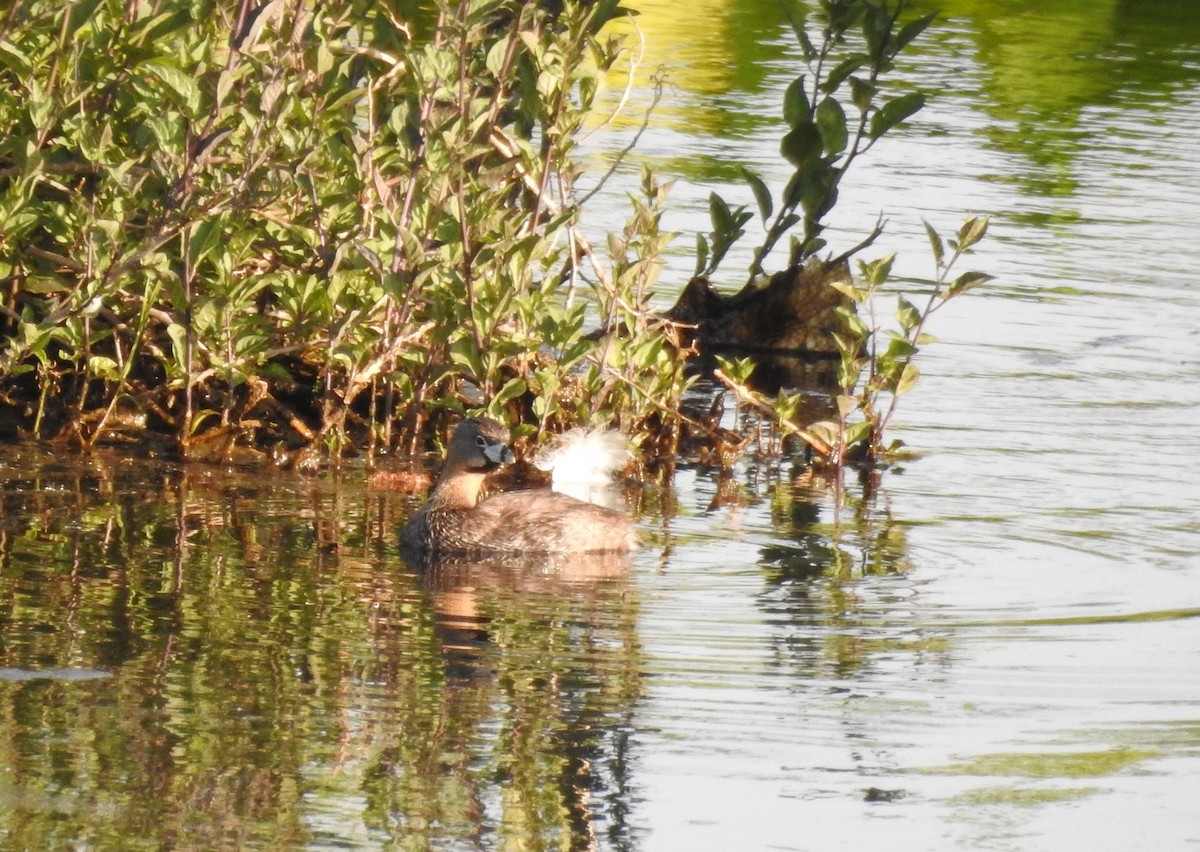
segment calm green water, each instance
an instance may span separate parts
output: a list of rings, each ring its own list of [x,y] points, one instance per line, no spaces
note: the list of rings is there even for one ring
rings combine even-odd
[[[902,71],[934,97],[912,125],[877,149],[842,194],[832,241],[857,242],[883,211],[890,223],[877,254],[896,250],[902,276],[930,273],[921,217],[946,230],[970,213],[992,215],[992,234],[973,262],[999,280],[938,313],[919,388],[902,404],[897,433],[923,457],[887,475],[871,501],[852,483],[844,506],[800,468],[743,464],[731,481],[702,468],[683,468],[671,489],[647,488],[638,510],[650,546],[630,560],[409,568],[396,553],[394,533],[413,503],[366,487],[360,469],[324,478],[189,468],[103,456],[84,462],[41,451],[0,447],[0,841],[2,849],[859,849],[1179,849],[1200,843],[1194,781],[1200,770],[1200,254],[1196,223],[1200,170],[1200,7],[1190,2],[951,2],[946,21]],[[641,161],[678,180],[666,226],[682,234],[663,274],[664,296],[690,273],[694,230],[707,229],[708,191],[751,201],[736,185],[736,164],[751,162],[777,187],[778,102],[793,71],[774,2],[642,2],[647,72],[667,63],[673,83],[641,146],[592,213],[595,227],[617,227]],[[590,140],[599,164],[636,130],[633,118]]]

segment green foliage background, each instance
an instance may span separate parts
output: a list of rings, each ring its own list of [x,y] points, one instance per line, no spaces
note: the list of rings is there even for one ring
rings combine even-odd
[[[173,436],[185,449],[203,432],[338,453],[349,439],[413,444],[440,410],[484,407],[541,429],[589,419],[645,420],[682,389],[682,370],[647,319],[645,291],[656,275],[662,190],[650,180],[625,233],[609,242],[613,257],[598,258],[577,228],[575,139],[620,43],[599,36],[605,22],[624,12],[614,0],[593,3],[442,0],[422,12],[411,2],[276,0],[267,3],[91,0],[69,3],[34,0],[11,5],[0,23],[0,125],[12,130],[0,140],[0,404],[4,430],[66,435],[87,446],[126,421]],[[631,337],[592,342],[581,335],[589,302],[606,325],[635,329]]]
[[[581,232],[575,146],[622,44],[604,25],[629,12],[615,0],[439,0],[435,3],[297,0],[122,3],[111,0],[11,4],[0,22],[0,125],[14,129],[0,141],[0,436],[61,437],[83,447],[123,433],[158,437],[185,457],[225,459],[240,445],[280,448],[304,466],[354,446],[413,449],[450,414],[481,410],[516,425],[519,437],[597,421],[616,425],[670,465],[682,425],[720,444],[715,417],[680,415],[690,337],[651,311],[649,299],[668,237],[659,227],[668,188],[647,173],[623,232],[608,235],[603,258]],[[783,97],[780,153],[794,171],[776,195],[759,176],[742,167],[764,231],[734,306],[809,269],[845,270],[843,331],[819,351],[839,354],[835,420],[800,422],[798,394],[766,398],[747,385],[752,364],[725,362],[715,374],[745,405],[839,466],[850,454],[873,465],[888,452],[883,438],[898,399],[917,379],[913,358],[930,337],[924,320],[940,302],[987,280],[973,271],[949,280],[949,269],[986,231],[985,219],[966,222],[945,261],[941,238],[929,229],[938,271],[923,311],[901,296],[895,330],[875,322],[875,304],[891,262],[859,265],[864,284],[854,284],[847,262],[881,235],[882,222],[859,244],[823,260],[825,221],[854,162],[924,105],[924,95],[883,83],[899,54],[932,23],[932,14],[914,16],[910,0],[788,0],[785,6],[799,50],[799,72]],[[696,277],[709,280],[756,214],[711,194],[712,231],[696,235]],[[787,277],[767,285],[767,262],[786,253]],[[771,322],[804,324],[808,316],[773,316]]]

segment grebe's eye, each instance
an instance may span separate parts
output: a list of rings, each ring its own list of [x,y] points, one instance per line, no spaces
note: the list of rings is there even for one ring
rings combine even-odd
[[[482,436],[476,436],[475,440],[476,446],[482,449],[486,449],[488,445],[487,440]]]

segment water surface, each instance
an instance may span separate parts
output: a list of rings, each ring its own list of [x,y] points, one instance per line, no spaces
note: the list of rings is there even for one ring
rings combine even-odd
[[[970,264],[998,278],[937,314],[917,389],[901,405],[895,432],[920,454],[867,493],[851,478],[843,500],[799,461],[743,461],[732,478],[686,465],[670,485],[647,485],[635,506],[650,546],[628,561],[406,566],[394,538],[414,499],[369,488],[359,467],[320,477],[186,467],[103,454],[87,461],[23,447],[0,448],[0,839],[4,848],[352,848],[847,849],[1169,849],[1200,843],[1194,786],[1200,762],[1200,304],[1194,194],[1200,178],[1200,15],[1191,3],[957,2],[900,71],[931,96],[925,111],[871,154],[843,191],[830,238],[835,247],[856,243],[883,212],[889,230],[868,256],[898,251],[899,288],[931,273],[921,218],[946,231],[969,215],[990,215],[991,233]],[[623,166],[592,213],[594,227],[617,228],[642,162],[677,181],[665,227],[681,232],[662,275],[662,302],[690,275],[695,230],[706,230],[709,191],[751,204],[735,166],[749,162],[776,188],[788,177],[777,154],[781,92],[796,71],[775,2],[638,2],[647,48],[629,119],[589,141],[598,165],[635,133],[650,71],[667,64],[671,83],[634,159]],[[739,286],[750,243],[726,262],[727,287]]]

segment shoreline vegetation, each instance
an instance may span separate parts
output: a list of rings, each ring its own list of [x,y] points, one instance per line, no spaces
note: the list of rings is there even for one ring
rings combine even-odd
[[[795,172],[777,192],[743,168],[757,208],[733,207],[713,193],[710,232],[696,235],[696,274],[668,312],[651,306],[668,234],[659,229],[671,185],[646,171],[626,223],[596,247],[582,233],[579,214],[595,191],[581,197],[576,142],[596,109],[603,79],[626,47],[605,25],[635,11],[614,0],[462,0],[314,3],[309,0],[158,2],[16,0],[0,17],[0,124],[13,129],[0,143],[0,439],[53,441],[80,450],[114,443],[191,460],[270,460],[310,471],[350,453],[416,453],[467,413],[499,418],[527,443],[578,425],[609,425],[632,437],[646,466],[670,468],[685,446],[727,464],[751,439],[720,427],[722,404],[730,396],[775,453],[795,440],[822,462],[879,467],[899,449],[884,439],[898,399],[917,381],[916,353],[932,340],[925,321],[945,301],[987,281],[986,274],[951,270],[986,233],[986,219],[971,219],[949,240],[927,226],[937,272],[915,303],[901,294],[891,323],[879,316],[892,260],[857,258],[883,232],[881,221],[853,247],[828,247],[821,233],[843,178],[876,141],[923,107],[924,96],[883,83],[895,57],[932,22],[901,0],[821,0],[788,3],[800,71],[785,95],[780,152]],[[763,236],[737,294],[719,292],[721,263],[757,215]],[[799,381],[765,378],[766,356],[800,359],[828,402],[814,408]],[[716,380],[703,405],[691,390],[702,371]]]

